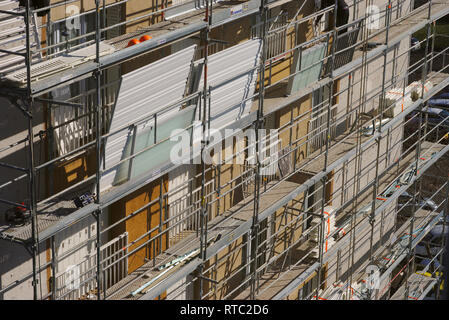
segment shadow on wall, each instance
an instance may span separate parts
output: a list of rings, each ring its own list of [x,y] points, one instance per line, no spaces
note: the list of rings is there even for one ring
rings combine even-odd
[[[56,163],[38,171],[37,176],[38,183],[36,192],[38,197],[37,201],[63,190],[72,185],[85,179],[95,173],[95,169],[96,157],[95,152],[87,152],[86,154],[82,154],[65,161]],[[28,134],[27,129],[27,121],[24,115],[6,99],[0,98],[0,104],[5,110],[4,116],[0,120],[1,135],[0,142],[0,149],[26,138]],[[0,198],[20,203],[29,201],[29,189],[28,178],[24,178],[20,180],[7,183],[25,174],[25,172],[4,167],[0,167],[0,185],[7,185],[0,189]],[[26,169],[29,165],[28,143],[23,143],[0,153],[0,161],[4,163],[11,164]],[[35,166],[44,163],[49,159],[49,137],[44,134],[34,138],[34,154]],[[34,134],[38,133],[44,129],[44,117],[43,107],[36,104],[34,120]],[[0,224],[5,224],[4,212],[12,206],[0,202]],[[58,150],[52,150],[54,154]]]
[[[0,149],[4,148],[21,140],[26,138],[28,134],[27,129],[27,120],[22,112],[5,98],[0,98],[0,105],[4,111],[0,121]],[[29,199],[28,182],[28,178],[23,179],[12,183],[0,189],[0,198],[17,202],[25,202]],[[0,161],[4,163],[11,164],[23,168],[28,168],[28,144],[23,143],[0,153]],[[22,176],[25,172],[1,166],[0,169],[0,186],[11,180]],[[35,164],[42,163],[46,158],[45,139],[34,138]],[[37,133],[43,129],[43,107],[37,103],[34,110],[34,132]],[[45,173],[38,175],[39,186],[37,191],[39,195],[43,195],[44,187]],[[4,223],[4,212],[11,206],[0,202],[0,223]]]
[[[0,300],[33,299],[33,292],[31,284],[32,278],[32,261],[30,253],[26,250],[24,246],[6,241],[0,239],[0,288],[4,288],[16,281],[30,274],[24,281],[16,284],[4,293],[0,293]],[[42,293],[44,296],[47,292],[47,287],[48,279],[47,274],[48,270],[44,269],[41,273],[39,282],[42,286]],[[45,244],[41,244],[40,256],[41,264],[44,264],[46,261],[43,255],[47,254]]]
[[[46,7],[50,5],[50,0],[30,0],[30,4],[32,8],[36,9]],[[49,13],[50,10],[48,8],[47,10],[41,11],[36,14],[39,16],[43,16]],[[20,0],[19,3],[19,5],[25,7],[26,5],[26,0]]]

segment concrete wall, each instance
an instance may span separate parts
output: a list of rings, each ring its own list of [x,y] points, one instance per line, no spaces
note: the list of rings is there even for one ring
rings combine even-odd
[[[134,192],[111,205],[109,211],[111,224],[130,215],[134,212],[155,199],[159,199],[160,193],[160,186],[161,180],[158,179]],[[111,238],[115,237],[125,232],[128,232],[128,243],[132,242],[153,228],[159,226],[160,206],[158,200],[154,204],[136,214],[124,222],[122,222],[111,230]],[[148,243],[128,257],[128,273],[132,272],[146,263],[146,259],[151,259],[163,251],[168,248],[168,237],[166,231],[163,236]],[[158,234],[157,228],[149,234],[138,241],[129,247],[128,251],[134,250]],[[167,193],[167,177],[163,177],[163,193]],[[165,203],[163,203],[162,213],[161,214],[164,221],[165,219]],[[163,223],[162,230],[166,229],[167,225]]]
[[[7,291],[0,295],[0,300],[29,300],[33,299],[32,274],[32,262],[30,253],[22,245],[1,240],[0,243],[0,288],[5,288],[20,279],[27,277],[20,284],[14,285]],[[38,276],[39,283],[38,286],[38,297],[45,296],[48,292],[48,269],[44,269]],[[47,254],[46,245],[44,244],[40,246],[40,251],[38,260],[42,266],[47,260]]]
[[[1,130],[0,137],[0,149],[5,148],[12,144],[24,139],[28,136],[28,121],[24,114],[6,98],[0,96],[0,105],[2,106],[4,114],[0,121],[0,126]],[[23,168],[29,168],[28,144],[22,143],[0,153],[0,161],[4,163],[11,164]],[[21,203],[26,202],[29,198],[28,179],[26,178],[10,184],[0,190],[0,198]],[[33,111],[33,132],[36,134],[45,129],[44,118],[44,107],[40,104],[35,104]],[[44,139],[34,138],[35,164],[42,163],[46,158],[46,144]],[[4,167],[0,167],[0,186],[13,179],[15,179],[24,174],[24,172]],[[44,189],[45,173],[43,172],[38,177],[41,182],[39,195],[44,195]],[[12,206],[0,202],[0,212],[3,212]],[[5,223],[3,213],[0,217],[0,223]]]

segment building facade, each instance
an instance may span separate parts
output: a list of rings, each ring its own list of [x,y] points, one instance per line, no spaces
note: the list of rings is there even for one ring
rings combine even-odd
[[[423,111],[413,116],[423,128],[410,137],[404,134],[413,110],[423,110],[428,100],[448,85],[449,77],[445,63],[432,63],[438,56],[429,41],[422,41],[426,57],[418,64],[410,64],[412,33],[426,27],[428,39],[437,36],[430,25],[449,13],[446,2],[415,6],[412,0],[338,1],[165,1],[148,3],[140,0],[78,1],[51,1],[43,8],[35,2],[0,1],[2,87],[0,97],[7,114],[1,125],[1,197],[0,290],[2,299],[388,299],[396,296],[410,297],[417,289],[422,299],[440,280],[434,271],[431,277],[419,275],[414,248],[447,214],[447,199],[436,203],[434,209],[418,205],[426,170],[447,152],[446,138],[435,135]],[[414,188],[412,217],[405,216],[399,197]],[[399,289],[390,287],[398,268],[405,268],[407,275]],[[448,191],[447,181],[437,181],[431,200]],[[367,267],[376,268],[378,284],[367,287]],[[424,277],[427,285],[416,289],[410,278]],[[419,71],[422,81],[410,80]],[[436,127],[446,131],[443,119]]]

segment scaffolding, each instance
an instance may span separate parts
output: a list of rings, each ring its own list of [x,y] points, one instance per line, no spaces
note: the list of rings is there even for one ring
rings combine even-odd
[[[267,11],[290,1],[202,1],[199,6],[190,0],[171,6],[165,0],[154,11],[114,24],[106,23],[106,10],[129,2],[125,0],[107,2],[96,0],[93,10],[96,29],[69,40],[32,49],[33,15],[74,1],[61,1],[46,8],[32,9],[29,0],[21,11],[0,10],[0,14],[23,16],[26,36],[25,50],[21,52],[0,48],[0,53],[22,56],[24,69],[12,71],[20,85],[7,72],[0,94],[20,109],[28,123],[27,138],[0,149],[1,154],[20,145],[27,147],[27,168],[1,162],[2,167],[21,173],[0,186],[4,189],[20,181],[27,181],[29,198],[25,203],[0,198],[2,203],[30,211],[30,223],[18,227],[0,226],[0,239],[23,245],[32,257],[32,269],[21,279],[0,288],[2,295],[31,278],[34,299],[72,299],[81,297],[72,293],[85,286],[84,296],[94,295],[96,299],[152,299],[168,296],[174,300],[190,289],[196,299],[423,299],[433,288],[438,299],[442,280],[442,260],[445,236],[428,240],[426,257],[415,252],[436,226],[444,236],[449,207],[449,182],[444,172],[432,172],[447,152],[447,116],[430,125],[428,100],[449,85],[449,71],[445,59],[448,48],[439,52],[434,50],[435,39],[446,35],[436,34],[435,21],[449,14],[448,0],[430,1],[419,7],[403,8],[407,1],[387,1],[378,16],[383,25],[375,31],[369,28],[370,15],[356,17],[356,8],[370,5],[372,1],[353,1],[348,5],[354,13],[349,22],[337,27],[338,1],[325,8],[315,8],[314,13],[298,15],[307,1],[298,1],[297,12],[270,19]],[[108,70],[150,52],[191,37],[199,37],[201,45],[195,51],[195,61],[202,71],[198,87],[164,108],[109,130],[118,81],[108,81]],[[247,115],[220,128],[221,137],[244,145],[228,157],[209,165],[202,155],[213,150],[222,152],[221,142],[211,138],[213,90],[233,79],[211,84],[207,74],[212,58],[226,47],[225,43],[211,37],[212,29],[252,15],[259,17],[259,23],[253,27],[251,40],[260,41],[262,48],[258,65],[240,73],[257,73],[257,89],[238,104],[248,104],[251,110]],[[193,109],[196,122],[181,128],[186,131],[199,130],[198,149],[189,156],[189,163],[199,164],[200,169],[174,190],[167,190],[162,178],[182,165],[170,163],[143,173],[105,191],[102,187],[104,174],[127,163],[130,171],[138,156],[163,144],[168,138],[156,141],[156,133],[167,113]],[[48,173],[56,163],[80,154],[94,154],[95,167],[85,179],[47,196],[39,195],[39,175]],[[154,121],[154,143],[121,159],[110,167],[105,166],[105,142],[115,134],[137,127],[143,121]],[[42,161],[36,158],[35,144],[45,138],[53,144],[56,132],[84,120],[92,121],[85,139]],[[57,277],[56,264],[87,243],[94,243],[95,251],[73,289]],[[100,222],[110,206],[150,183],[159,194],[155,198],[106,226]],[[70,226],[94,218],[96,230],[84,241],[61,255],[57,254],[55,238]],[[65,107],[82,111],[73,113],[71,118],[35,134],[33,116],[38,103],[48,104],[50,109]],[[105,236],[134,217],[152,209],[158,217],[158,223],[132,240],[127,233],[105,242]],[[426,39],[419,43],[426,48],[423,58],[398,72],[398,65],[414,49],[400,45],[421,28],[426,28]],[[91,78],[94,88],[69,99],[54,98],[50,93],[57,88]],[[309,24],[313,26],[314,37],[288,46],[282,42],[276,48],[268,44]],[[133,22],[151,18],[157,22],[147,28],[111,38],[107,33]],[[81,39],[88,58],[74,68],[60,67],[79,47],[67,45]],[[286,57],[296,59],[299,66],[287,76],[276,80],[276,62]],[[282,111],[289,120],[275,127],[277,139],[261,134],[273,115]],[[380,85],[369,89],[370,62],[383,60]],[[40,77],[33,65],[60,58],[61,64],[45,78]],[[145,264],[128,273],[128,259],[142,250],[146,251]],[[187,203],[176,216],[168,216],[176,193],[185,187],[190,191],[175,200]],[[75,194],[81,194],[94,189],[92,202],[78,208],[70,201]],[[236,176],[224,181],[229,160],[245,159]],[[375,288],[365,285],[372,280],[366,270],[374,265],[380,284]],[[127,47],[128,40],[151,32],[153,39]],[[294,104],[320,91],[310,107],[298,107]],[[327,30],[317,30],[321,15],[333,20]],[[259,157],[271,142],[275,145],[276,157]],[[52,280],[44,293],[41,274],[49,270]],[[41,264],[40,257],[46,246],[50,249],[49,261]],[[239,140],[246,130],[254,130],[255,139]],[[416,264],[426,258],[430,260],[423,269],[416,272]],[[412,124],[417,124],[416,130],[407,136],[402,132]],[[51,33],[52,23],[33,26]],[[406,193],[411,196],[405,204],[397,205],[398,199]],[[317,52],[318,58],[303,67],[303,61]],[[312,79],[298,86],[300,77]],[[422,189],[430,180],[433,190]],[[341,99],[347,106],[339,110]],[[420,80],[409,83],[414,76]],[[389,96],[400,91],[394,99]]]

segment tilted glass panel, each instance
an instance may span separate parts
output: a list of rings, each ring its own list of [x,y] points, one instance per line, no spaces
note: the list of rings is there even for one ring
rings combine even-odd
[[[156,131],[154,127],[154,121],[150,124],[136,129],[134,134],[128,136],[122,157],[123,160],[131,155],[139,152],[150,146],[155,145],[155,146],[143,152],[132,159],[126,161],[119,166],[114,181],[114,185],[118,184],[139,176],[146,172],[160,167],[165,163],[170,163],[170,151],[178,142],[178,138],[171,142],[170,137],[177,137],[181,134],[174,135],[173,131],[177,129],[186,129],[190,135],[192,131],[191,126],[195,116],[196,107],[191,107],[182,110],[160,123],[157,122]],[[134,147],[134,153],[131,152]]]
[[[292,94],[318,80],[320,76],[323,64],[323,60],[327,49],[327,44],[322,43],[309,48],[302,51],[301,56],[299,50],[296,50],[295,52],[293,64],[291,70],[291,74],[298,72],[295,76],[291,77],[289,80],[287,91],[288,94]]]

